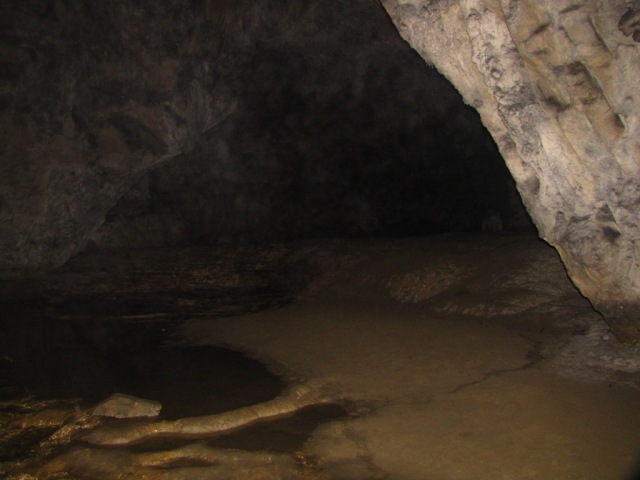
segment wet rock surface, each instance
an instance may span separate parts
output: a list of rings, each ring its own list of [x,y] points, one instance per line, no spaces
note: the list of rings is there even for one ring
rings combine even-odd
[[[94,407],[91,411],[91,415],[118,418],[157,417],[162,409],[161,403],[156,401],[119,393],[115,393]]]
[[[61,319],[176,320],[202,315],[211,317],[231,315],[278,306],[291,300],[305,287],[320,266],[309,264],[304,254],[306,246],[294,247],[286,244],[260,245],[245,244],[241,245],[223,245],[213,248],[206,247],[111,250],[92,250],[77,256],[63,267],[24,281],[7,280],[0,283],[0,297],[5,309],[18,312],[36,307],[45,315]]]

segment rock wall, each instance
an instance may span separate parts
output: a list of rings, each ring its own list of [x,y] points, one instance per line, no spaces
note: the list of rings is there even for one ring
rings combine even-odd
[[[473,109],[464,105],[458,92],[406,45],[376,0],[274,0],[229,2],[224,0],[131,0],[103,3],[86,0],[27,0],[0,3],[0,276],[23,276],[28,271],[59,265],[88,244],[106,248],[286,239],[323,236],[427,234],[429,228],[469,230],[491,216],[509,214],[509,175],[496,147]]]
[[[1,50],[0,55],[0,143],[1,147],[0,176],[0,253],[2,274],[23,274],[27,271],[60,264],[81,248],[86,235],[101,224],[107,211],[126,190],[130,182],[154,166],[191,149],[201,132],[214,128],[233,108],[233,97],[218,84],[216,72],[210,63],[220,48],[222,27],[206,10],[206,5],[191,9],[181,8],[180,2],[103,2],[26,0],[2,2],[0,9]]]
[[[382,0],[383,4],[404,38],[455,85],[468,103],[476,108],[496,141],[515,180],[524,202],[542,237],[558,250],[574,283],[605,317],[620,339],[634,343],[640,338],[640,95],[638,78],[640,61],[639,30],[640,2],[614,0]]]
[[[314,170],[320,177],[335,169],[339,182],[356,171],[323,162],[337,152],[342,160],[365,166],[371,156],[389,157],[393,146],[407,146],[406,132],[426,132],[419,148],[430,155],[431,194],[439,188],[445,193],[429,202],[413,197],[414,211],[431,212],[423,220],[455,217],[447,198],[456,184],[459,192],[488,192],[483,182],[466,185],[467,172],[494,165],[490,146],[482,151],[482,140],[447,157],[441,150],[444,118],[453,126],[452,143],[459,145],[462,131],[478,132],[470,116],[453,106],[454,94],[428,73],[429,88],[415,89],[417,75],[393,72],[420,71],[375,0],[323,1],[132,0],[99,4],[87,0],[5,1],[0,6],[0,275],[6,276],[61,264],[90,240],[141,238],[134,229],[141,227],[149,237],[173,236],[174,220],[150,222],[135,222],[133,230],[101,229],[109,212],[123,197],[138,205],[152,183],[162,201],[178,171],[188,187],[212,172],[217,193],[220,179],[237,182],[240,171],[264,180],[264,168],[281,172],[274,182],[248,183],[255,191],[245,204],[269,209],[259,215],[266,228],[279,219],[285,232],[297,217],[279,217],[288,190],[313,196],[314,182],[291,183]],[[640,174],[638,67],[640,3],[617,0],[385,0],[381,2],[406,40],[453,83],[493,135],[542,238],[557,248],[575,284],[607,318],[621,339],[632,342],[640,337]],[[376,181],[359,179],[361,191],[345,200],[350,186],[331,194],[342,200],[323,211],[338,211],[348,205],[367,226],[371,204],[365,194]],[[221,233],[217,222],[224,214],[236,223],[238,211],[223,209],[200,235],[212,238]],[[389,194],[401,196],[410,191],[401,179],[415,179],[412,169],[396,178]],[[280,182],[280,203],[263,202],[262,187]],[[187,190],[171,198],[188,198],[206,204],[217,197]],[[490,194],[483,207],[488,215],[503,196]],[[132,210],[131,203],[116,208],[111,217],[127,216]],[[234,200],[235,184],[226,184],[231,193],[216,200],[220,204]],[[248,208],[245,224],[255,224],[256,216]],[[173,168],[174,162],[190,162],[190,169]],[[318,216],[305,207],[298,212],[312,219]],[[192,216],[191,225],[202,224],[200,214]],[[291,163],[274,164],[272,159],[286,157]],[[339,122],[353,113],[351,127]],[[462,219],[468,225],[484,213]],[[368,129],[375,119],[384,129]],[[253,127],[259,136],[242,131]],[[139,210],[159,214],[143,205]],[[321,136],[326,144],[311,143]],[[158,177],[169,181],[158,187]],[[417,110],[431,112],[422,118]]]

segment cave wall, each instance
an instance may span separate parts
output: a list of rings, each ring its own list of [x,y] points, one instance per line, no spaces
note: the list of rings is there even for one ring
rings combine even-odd
[[[289,181],[315,168],[332,153],[308,142],[319,129],[348,158],[361,163],[374,153],[382,157],[394,144],[402,146],[407,125],[438,128],[442,118],[457,118],[452,129],[475,131],[471,115],[450,110],[455,92],[444,87],[434,99],[416,86],[415,77],[393,71],[419,70],[376,0],[290,1],[156,0],[97,3],[83,0],[5,1],[0,6],[0,226],[1,275],[19,275],[62,263],[90,242],[112,244],[138,237],[130,212],[147,213],[143,228],[149,233],[149,218],[158,218],[158,210],[149,209],[149,191],[174,203],[186,194],[193,199],[193,178],[236,179],[239,165],[249,173],[261,164],[273,169],[273,158],[307,155],[303,170],[279,172],[283,189],[313,191],[316,185]],[[584,0],[535,1],[495,0],[383,0],[383,4],[401,34],[426,61],[448,77],[491,132],[542,237],[557,248],[575,284],[605,316],[621,339],[638,340],[640,320],[639,159],[637,72],[639,2]],[[378,112],[354,92],[370,90],[373,78],[381,83],[368,99],[400,114],[385,118],[384,130],[331,129],[347,112],[356,126],[370,124]],[[452,158],[469,157],[457,166],[462,178],[492,152],[480,142],[465,150],[454,150]],[[299,86],[287,72],[290,65],[297,67],[296,82],[321,63],[338,66],[308,88]],[[166,217],[149,237],[181,237],[190,227],[171,233],[176,223]],[[190,162],[192,175],[182,182],[189,187],[171,198],[171,182],[187,175],[172,162]],[[209,238],[230,227],[217,221],[225,215],[235,221],[243,211],[214,212]],[[419,220],[453,217],[436,207],[447,195],[430,204],[417,203],[415,209],[433,212]],[[364,183],[350,203],[354,211],[371,208]],[[433,189],[457,183],[436,174],[447,162],[431,163]],[[337,33],[338,45],[362,46],[362,50],[333,48],[323,40]],[[406,88],[407,82],[417,89],[389,101],[385,94],[395,85],[396,94]],[[395,137],[367,148],[365,140],[391,132]],[[265,206],[257,184],[256,193],[243,204]],[[336,75],[345,79],[349,89],[334,91]],[[435,137],[427,135],[421,148],[432,153]],[[281,212],[287,195],[264,212]],[[199,192],[193,203],[209,202],[212,196]],[[440,116],[420,116],[423,105]],[[263,135],[240,134],[252,126]],[[306,116],[300,104],[317,108]],[[213,200],[223,205],[233,193]],[[196,216],[189,223],[202,223],[203,216]],[[296,62],[313,56],[316,63]],[[404,190],[400,181],[391,194]],[[481,216],[496,206],[489,202]],[[265,215],[265,225],[278,217]],[[472,187],[486,193],[481,183]],[[323,108],[332,115],[317,115]]]
[[[477,229],[485,217],[500,214],[508,221],[514,197],[509,191],[509,176],[495,145],[472,108],[464,105],[458,92],[406,45],[376,0],[318,1],[130,0],[105,4],[84,0],[2,2],[0,14],[0,130],[2,150],[0,165],[0,275],[18,276],[62,263],[88,245],[101,248],[152,246],[246,240],[277,240],[315,236],[415,234],[435,229]]]
[[[222,26],[216,16],[207,14],[206,3],[186,10],[180,2],[126,2],[42,1],[3,1],[0,10],[1,53],[0,62],[0,144],[2,148],[0,167],[0,254],[2,275],[20,275],[46,267],[59,265],[81,249],[87,235],[103,222],[105,213],[128,188],[131,181],[151,168],[192,148],[200,134],[214,127],[232,111],[234,99],[227,85],[221,84],[210,61],[220,51]]]
[[[345,13],[334,7],[308,17],[323,27],[306,37],[284,36],[247,56],[242,70],[254,72],[252,77],[226,72],[241,93],[233,113],[211,134],[204,134],[195,150],[176,157],[143,176],[108,212],[104,224],[89,237],[91,247],[104,248],[251,241],[287,241],[308,238],[423,235],[443,231],[478,231],[489,218],[499,218],[504,232],[530,226],[528,219],[514,215],[523,210],[497,147],[472,108],[466,106],[450,83],[430,67],[392,31],[377,40],[369,38],[380,26],[365,30],[343,20]]]
[[[467,103],[478,109],[485,124],[494,137],[515,180],[524,202],[542,237],[557,249],[574,283],[605,317],[620,339],[633,342],[640,338],[640,173],[638,65],[640,61],[639,34],[640,2],[588,0],[382,0],[384,5],[403,37],[458,88]]]

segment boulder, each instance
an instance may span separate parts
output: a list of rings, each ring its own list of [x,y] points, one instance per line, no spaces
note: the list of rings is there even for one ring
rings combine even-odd
[[[157,417],[161,410],[162,406],[160,402],[152,400],[144,399],[133,396],[120,393],[115,393],[95,406],[91,412],[93,415],[117,418]]]

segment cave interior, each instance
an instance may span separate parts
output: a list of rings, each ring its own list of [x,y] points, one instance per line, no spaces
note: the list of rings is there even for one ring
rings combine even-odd
[[[97,425],[70,415],[119,391],[162,401],[165,420],[208,415],[271,401],[298,380],[323,376],[269,350],[281,348],[276,338],[242,340],[244,317],[255,332],[254,315],[271,315],[320,291],[331,290],[346,312],[363,299],[338,272],[360,264],[362,289],[370,288],[384,256],[389,294],[419,319],[448,312],[466,315],[493,333],[499,326],[528,341],[522,363],[494,364],[478,377],[485,380],[537,366],[566,337],[594,331],[585,321],[546,323],[542,316],[576,312],[609,334],[597,313],[570,283],[554,251],[540,240],[494,140],[454,87],[403,41],[380,4],[368,1],[165,2],[132,0],[118,5],[80,1],[24,2],[3,25],[8,37],[35,45],[28,60],[6,64],[2,74],[26,93],[10,107],[16,116],[35,118],[44,136],[62,135],[74,146],[53,150],[52,156],[75,148],[87,156],[70,166],[64,158],[43,159],[38,168],[50,168],[46,202],[53,218],[37,235],[48,236],[52,261],[45,267],[2,280],[2,406],[0,420],[10,433],[0,436],[6,476],[38,471],[41,479],[62,471],[82,471],[94,478],[110,478],[114,471],[95,467],[106,460],[138,478],[152,470],[148,452],[170,451],[160,468],[182,470],[229,465],[229,478],[423,478],[411,475],[449,470],[452,478],[496,478],[496,471],[476,464],[457,470],[446,462],[427,470],[416,455],[407,453],[396,469],[383,455],[378,459],[375,438],[398,430],[392,421],[357,438],[348,427],[338,443],[355,442],[353,459],[346,446],[337,454],[322,446],[329,436],[309,440],[320,425],[360,420],[385,406],[384,393],[366,394],[345,380],[355,394],[328,403],[314,399],[281,415],[286,423],[253,427],[197,450],[186,438],[138,447],[136,460],[85,447],[100,436],[82,436]],[[470,255],[469,271],[483,270],[487,285],[511,269],[543,259],[529,283],[559,282],[553,308],[536,315],[520,305],[550,305],[523,295],[507,307],[485,307],[487,293],[464,285],[451,294],[462,303],[421,305],[424,288],[445,292],[450,276],[464,278],[466,254]],[[632,464],[635,417],[620,437],[624,455],[609,451],[599,459],[596,475],[616,464],[619,473]],[[625,417],[636,399],[637,374],[616,373],[614,403]],[[451,335],[470,339],[462,348],[490,355],[491,340],[484,343],[448,319]],[[538,457],[531,460],[543,478],[555,469],[569,475],[580,468],[560,457],[551,467]],[[253,451],[234,463],[209,456],[214,448]],[[597,397],[590,409],[601,401],[599,387],[577,387],[571,394]],[[207,324],[219,324],[221,337],[199,343]],[[266,465],[257,452],[279,450],[283,457]],[[482,381],[466,377],[446,391],[457,392]],[[40,425],[21,430],[15,425],[40,414]],[[460,255],[460,266],[449,267],[448,255]],[[571,408],[554,383],[559,404]],[[308,342],[331,345],[331,339],[319,337]],[[575,464],[585,463],[586,453],[579,451]],[[589,432],[608,432],[607,427],[595,426]],[[503,471],[524,472],[506,463]],[[402,404],[389,393],[388,404]],[[581,434],[571,430],[561,441]],[[77,450],[59,450],[70,442]],[[63,438],[56,447],[52,432]],[[67,412],[60,421],[52,412]],[[43,31],[55,32],[53,41]]]

